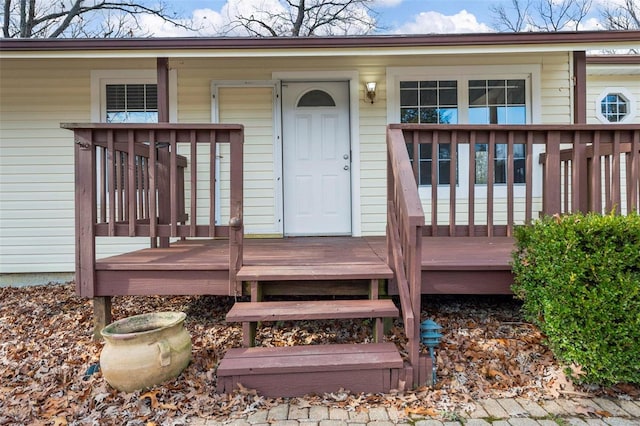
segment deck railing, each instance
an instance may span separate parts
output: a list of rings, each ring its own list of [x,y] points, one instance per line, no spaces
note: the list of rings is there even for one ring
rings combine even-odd
[[[94,297],[95,237],[150,237],[151,246],[167,247],[170,238],[202,237],[229,238],[230,250],[230,285],[236,286],[235,275],[242,263],[243,143],[243,127],[238,125],[162,124],[62,124],[63,128],[73,130],[75,135],[76,217],[76,248],[77,258],[76,285],[80,295]],[[231,218],[229,225],[216,224],[216,153],[220,151],[219,145],[229,145],[229,214]],[[198,164],[204,163],[205,174],[198,171]],[[185,171],[189,167],[189,179],[185,182]],[[198,214],[198,209],[206,211],[204,217]]]
[[[427,224],[424,228],[423,236],[511,236],[515,225],[527,223],[540,215],[592,210],[598,211],[623,208],[623,212],[638,210],[640,169],[639,148],[640,126],[636,125],[502,125],[498,126],[444,125],[392,125],[391,128],[402,131],[410,155],[415,182],[420,182],[419,192],[427,215]]]
[[[588,133],[577,131],[574,137],[574,146],[560,151],[561,172],[562,176],[561,187],[561,212],[566,213],[574,211],[588,211],[600,213],[610,213],[625,214],[635,211],[640,211],[640,129],[624,131],[616,130],[599,130]],[[540,157],[540,163],[545,165],[546,157],[543,153]]]
[[[387,235],[388,261],[395,274],[408,343],[407,348],[414,384],[420,384],[420,307],[422,237],[435,236],[511,236],[515,226],[529,222],[539,215],[591,210],[599,212],[615,209],[622,213],[640,210],[640,125],[537,125],[515,126],[425,125],[398,125],[389,125],[387,132],[387,176],[388,188]]]
[[[410,365],[405,378],[408,386],[419,383],[420,336],[422,230],[424,223],[424,214],[413,175],[402,131],[398,129],[387,129],[387,198],[388,202],[386,234],[389,266],[394,272],[396,284],[399,292],[407,344],[407,349]]]

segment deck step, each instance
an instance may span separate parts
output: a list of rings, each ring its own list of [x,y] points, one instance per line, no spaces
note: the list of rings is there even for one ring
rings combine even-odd
[[[246,265],[241,267],[237,275],[237,280],[248,281],[305,281],[328,280],[357,280],[388,279],[393,277],[393,271],[385,264],[371,264],[367,263],[359,264],[337,264],[294,265]]]
[[[388,299],[362,300],[296,301],[252,302],[236,302],[225,318],[229,322],[287,321],[292,320],[345,319],[364,318],[382,318],[399,316],[399,312],[392,300]]]
[[[386,392],[398,387],[398,379],[403,362],[394,343],[379,343],[377,344],[338,344],[268,348],[262,347],[229,349],[220,363],[217,372],[218,392],[225,393],[233,391],[239,383],[246,387],[257,390],[261,394],[268,397],[291,397],[314,393],[334,392],[342,388],[355,392]]]

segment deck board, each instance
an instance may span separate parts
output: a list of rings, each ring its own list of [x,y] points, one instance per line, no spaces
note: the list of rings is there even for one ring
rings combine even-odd
[[[95,266],[99,277],[96,295],[170,294],[199,294],[230,295],[231,288],[226,281],[229,255],[227,240],[189,240],[175,242],[168,248],[146,249],[98,260]],[[423,293],[465,293],[464,287],[472,287],[472,293],[508,293],[511,276],[511,253],[514,247],[514,239],[505,237],[424,237],[422,255],[423,283]],[[380,271],[386,268],[386,242],[384,237],[296,237],[296,238],[262,239],[244,238],[244,265],[252,268],[267,265],[281,268],[315,270],[313,266],[318,265],[318,270],[329,269],[337,271],[350,269]],[[473,280],[466,282],[463,274],[473,274]],[[154,286],[153,281],[159,277],[162,283]],[[196,285],[191,289],[185,279]],[[390,293],[395,294],[392,287]]]
[[[236,302],[225,318],[227,322],[285,321],[304,319],[308,320],[329,319],[381,318],[386,317],[398,317],[399,311],[391,300],[385,299],[378,300],[361,300],[299,301],[251,302]]]

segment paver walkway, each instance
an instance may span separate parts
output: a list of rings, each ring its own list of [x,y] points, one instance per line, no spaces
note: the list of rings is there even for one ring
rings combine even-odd
[[[583,398],[563,399],[538,403],[519,398],[505,398],[475,401],[476,410],[469,413],[441,413],[440,418],[426,418],[418,416],[408,416],[394,408],[374,407],[357,412],[344,409],[323,406],[300,407],[293,404],[283,403],[266,410],[260,410],[240,418],[225,420],[192,419],[190,424],[200,426],[219,426],[223,425],[254,426],[381,426],[401,424],[420,426],[538,426],[640,426],[640,400],[626,400],[598,398],[587,399]]]

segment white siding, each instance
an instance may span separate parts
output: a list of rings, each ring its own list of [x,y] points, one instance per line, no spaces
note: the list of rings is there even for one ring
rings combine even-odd
[[[72,272],[75,267],[74,162],[73,155],[74,149],[72,132],[60,128],[60,122],[89,122],[91,116],[90,69],[114,67],[114,61],[44,60],[1,60],[0,65],[0,220],[0,273]],[[99,257],[116,254],[144,246],[130,239],[119,239],[106,240],[98,246]],[[142,63],[131,61],[126,67],[142,67]]]
[[[220,87],[218,93],[219,117],[221,123],[237,123],[245,125],[244,164],[244,216],[245,232],[249,234],[276,234],[276,215],[274,173],[274,133],[273,88],[259,87]],[[228,184],[222,194],[222,206],[228,205]],[[223,211],[222,222],[227,223],[229,216],[228,211]],[[223,157],[223,164],[227,169],[228,163]]]
[[[599,102],[602,94],[613,88],[622,88],[629,92],[633,98],[631,101],[635,104],[635,117],[627,123],[640,123],[640,75],[636,74],[627,74],[593,75],[588,73],[587,80],[587,122],[591,124],[603,124],[596,116],[596,108],[599,107]]]

